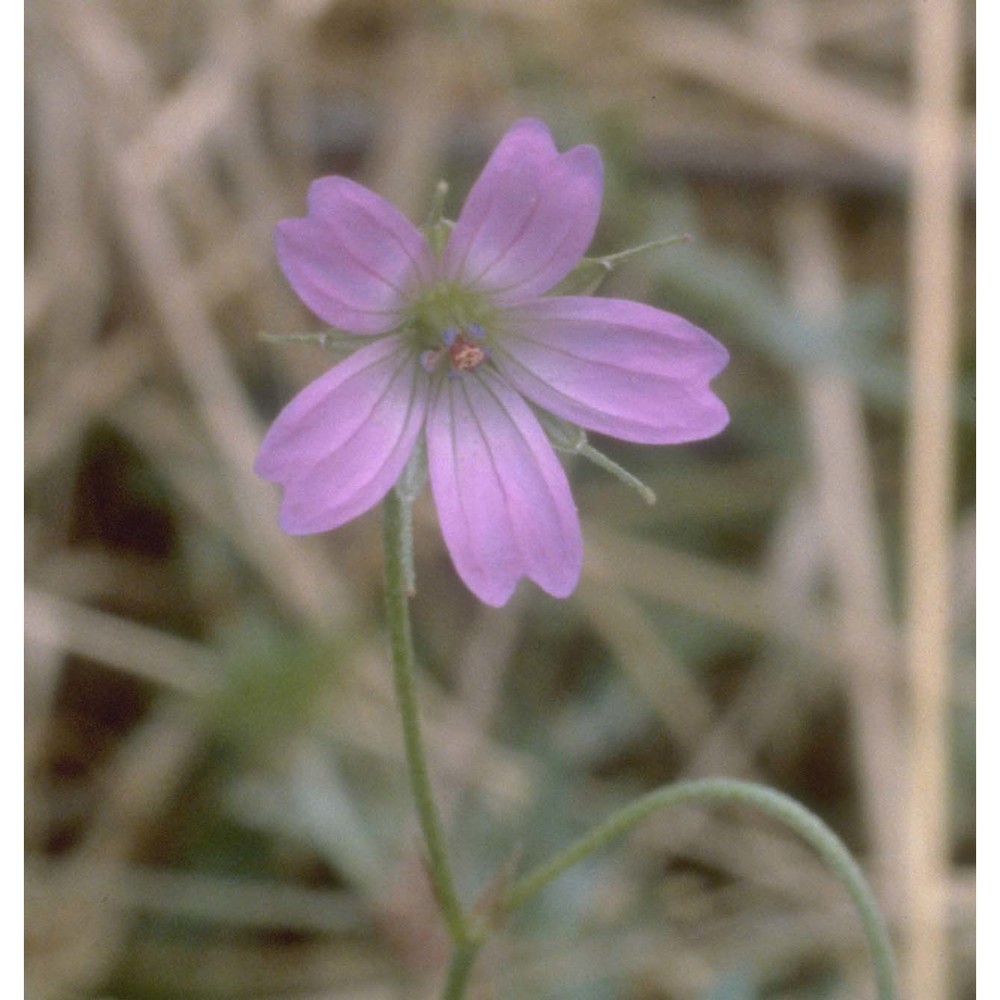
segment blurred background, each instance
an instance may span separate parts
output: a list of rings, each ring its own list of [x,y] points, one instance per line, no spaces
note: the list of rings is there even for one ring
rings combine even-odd
[[[455,578],[427,498],[417,506],[415,622],[430,762],[465,899],[472,901],[505,866],[525,870],[637,794],[678,779],[723,774],[771,783],[815,809],[853,849],[877,889],[918,997],[972,998],[974,897],[973,32],[971,3],[883,0],[35,0],[26,13],[26,563],[26,907],[28,996],[39,998],[417,998],[435,996],[449,951],[427,884],[404,770],[383,627],[378,513],[328,535],[291,539],[277,529],[277,491],[250,470],[268,420],[332,359],[314,344],[265,343],[260,334],[320,331],[277,271],[271,240],[276,220],[303,213],[308,181],[327,172],[352,176],[422,220],[437,180],[450,179],[452,216],[498,138],[521,115],[544,118],[562,147],[592,141],[605,156],[607,191],[594,254],[687,232],[690,242],[630,260],[601,291],[678,311],[717,335],[733,355],[717,384],[733,423],[716,440],[672,449],[594,442],[657,490],[654,508],[591,465],[568,462],[587,547],[583,581],[570,600],[554,601],[527,583],[501,611],[480,606]],[[752,812],[719,808],[666,815],[560,880],[508,925],[479,959],[474,997],[654,1000],[870,997],[870,962],[847,896],[804,845]]]

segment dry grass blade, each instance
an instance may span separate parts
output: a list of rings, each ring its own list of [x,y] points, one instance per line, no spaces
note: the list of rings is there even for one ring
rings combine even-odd
[[[689,753],[712,727],[714,712],[711,702],[684,665],[670,651],[668,645],[634,599],[615,588],[589,582],[582,585],[577,595],[594,630],[608,645],[621,665],[662,720],[671,738]]]
[[[910,775],[907,814],[907,886],[909,894],[905,967],[907,989],[931,1000],[943,1000],[949,993],[948,948],[944,891],[949,863],[947,821],[948,723],[953,516],[952,503],[955,462],[953,399],[957,364],[962,142],[960,103],[963,5],[957,0],[944,0],[936,4],[918,4],[914,18],[914,109],[911,134],[915,152],[911,196],[910,349],[912,413],[907,458],[906,532],[907,536],[907,656],[911,686]]]
[[[823,71],[802,58],[744,37],[741,33],[713,19],[675,9],[642,12],[628,26],[628,34],[643,54],[668,72],[685,74],[718,88],[744,102],[814,134],[843,143],[900,171],[909,170],[913,147],[907,107]],[[973,128],[962,122],[956,153],[964,175],[971,178],[974,161]]]
[[[686,609],[698,615],[756,633],[777,635],[805,649],[821,663],[839,659],[840,653],[835,626],[819,608],[794,617],[784,614],[782,606],[768,590],[765,582],[752,573],[701,557],[652,546],[618,533],[604,525],[589,521],[585,525],[588,549],[585,577],[608,583],[613,582],[636,592]]]
[[[901,726],[897,701],[897,666],[890,637],[893,629],[875,495],[872,462],[867,445],[861,394],[847,379],[832,372],[817,372],[801,380],[802,404],[810,438],[814,486],[840,619],[844,655],[849,667],[845,682],[852,710],[856,759],[864,781],[863,797],[873,839],[874,867],[886,892],[900,884],[899,828],[902,763],[899,753]],[[835,317],[843,302],[842,279],[829,208],[815,197],[792,195],[786,201],[783,217],[791,294],[810,321],[820,323]]]

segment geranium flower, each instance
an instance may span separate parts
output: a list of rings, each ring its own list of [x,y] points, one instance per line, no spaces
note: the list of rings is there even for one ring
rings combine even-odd
[[[569,595],[578,582],[582,560],[581,531],[566,474],[533,407],[590,430],[636,443],[673,444],[714,436],[729,418],[708,382],[727,364],[728,353],[713,337],[678,316],[629,300],[547,294],[579,264],[597,226],[602,190],[602,165],[598,150],[585,144],[559,154],[544,123],[522,119],[503,137],[471,191],[440,253],[417,227],[379,196],[343,176],[318,179],[308,190],[308,216],[280,221],[276,235],[278,261],[298,296],[321,320],[356,337],[357,349],[302,391],[279,415],[262,444],[255,471],[285,488],[279,524],[291,534],[322,532],[338,527],[375,506],[396,483],[423,435],[429,479],[445,543],[461,579],[485,604],[504,605],[523,575],[557,598]]]

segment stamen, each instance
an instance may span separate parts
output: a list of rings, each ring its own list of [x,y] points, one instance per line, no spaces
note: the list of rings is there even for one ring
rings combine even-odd
[[[475,343],[463,334],[458,334],[448,346],[448,352],[453,368],[461,372],[472,370],[482,363],[487,357],[487,352],[485,348]]]
[[[419,362],[423,369],[429,373],[435,370],[440,360],[443,353],[443,349],[439,350],[426,350],[421,353],[419,357]]]
[[[439,369],[443,358],[447,356],[448,363],[447,374],[449,378],[456,378],[465,372],[473,370],[489,358],[489,349],[485,344],[486,332],[481,325],[472,323],[464,326],[450,326],[444,329],[440,335],[443,346],[438,349],[426,349],[419,354],[419,362],[425,371],[432,373]]]

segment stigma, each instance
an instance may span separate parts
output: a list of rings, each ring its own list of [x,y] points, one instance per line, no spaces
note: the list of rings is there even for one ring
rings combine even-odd
[[[448,376],[453,377],[475,369],[489,358],[489,350],[482,342],[485,338],[485,331],[477,324],[469,324],[462,328],[450,327],[442,333],[443,347],[436,351],[425,351],[421,356],[421,365],[428,371],[435,371],[445,356],[448,360],[449,364]]]

